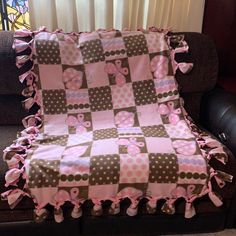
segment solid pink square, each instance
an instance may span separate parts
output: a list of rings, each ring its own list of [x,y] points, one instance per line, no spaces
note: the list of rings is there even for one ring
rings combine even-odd
[[[158,104],[148,104],[150,105],[137,106],[137,112],[140,125],[141,126],[146,126],[162,124],[162,121],[159,113],[158,112]]]
[[[112,139],[105,139],[101,140],[93,141],[91,152],[91,156],[100,155],[114,154],[118,154],[119,152],[118,139],[114,139],[116,138]]]
[[[104,62],[99,62],[95,63],[87,64],[85,66],[85,71],[87,80],[88,88],[91,88],[104,86],[109,85],[109,81],[107,72],[105,72],[105,68],[104,70],[106,63]]]
[[[41,84],[42,89],[64,89],[64,85],[62,79],[62,66],[60,65],[43,65],[39,64],[39,73]]]
[[[93,130],[99,129],[114,128],[116,127],[114,123],[114,115],[112,110],[108,111],[104,111],[92,112],[92,118]]]
[[[147,191],[152,197],[156,197],[160,199],[163,198],[170,197],[172,196],[171,192],[176,188],[176,184],[174,183],[148,183],[148,186]]]
[[[150,66],[150,62],[149,55],[141,55],[139,56],[129,57],[128,59],[129,63],[131,78],[132,81],[139,81],[152,79],[153,77],[151,73]]]
[[[148,153],[175,153],[174,148],[173,150],[171,139],[167,138],[153,137],[146,137],[146,142]]]
[[[99,199],[104,200],[116,197],[118,190],[118,184],[112,184],[110,185],[103,185],[93,186],[89,186],[89,198],[93,199]]]

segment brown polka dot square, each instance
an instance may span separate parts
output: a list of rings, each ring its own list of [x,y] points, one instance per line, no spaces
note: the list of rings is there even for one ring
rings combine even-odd
[[[116,128],[109,128],[111,129],[106,129],[94,130],[93,133],[93,139],[95,140],[108,139],[112,138],[116,138],[118,137],[118,133]]]
[[[111,88],[108,86],[104,86],[100,87],[91,88],[88,90],[89,94],[89,98],[91,106],[91,111],[99,111],[108,110],[112,110],[113,106],[112,103]]]
[[[143,105],[155,103],[157,102],[157,99],[155,90],[154,81],[152,80],[142,80],[144,81],[140,81],[134,82],[132,83],[133,91],[136,105]]]
[[[57,145],[66,146],[68,139],[68,135],[64,135],[52,136],[45,135],[42,141],[41,139],[39,142],[42,145],[53,145],[53,144]]]
[[[63,114],[67,113],[66,104],[66,95],[65,90],[42,90],[43,103],[44,109],[44,113],[47,114],[53,114],[51,115],[58,114]]]
[[[99,185],[112,184],[116,184],[119,182],[120,162],[119,155],[115,154],[113,155],[103,155],[95,156],[91,157],[90,166],[90,173],[91,173],[89,177],[89,185]]]
[[[176,183],[178,180],[178,162],[177,157],[175,154],[171,154],[161,153],[163,154],[157,153],[150,153],[148,154],[149,158],[149,167],[150,171],[149,176],[149,182],[152,183]]]
[[[164,126],[162,125],[155,125],[151,126],[147,126],[141,127],[143,133],[145,137],[168,137],[168,135],[166,131]]]
[[[94,39],[96,40],[92,40],[81,43],[81,45],[80,45],[83,58],[83,62],[86,64],[93,63],[106,60],[105,59],[105,56],[103,51],[103,47],[100,39]]]
[[[59,43],[55,41],[45,40],[36,40],[36,52],[38,64],[61,64],[60,52],[59,47]]]
[[[127,53],[128,57],[141,55],[144,54],[148,54],[148,49],[146,40],[144,35],[142,34],[138,35],[136,35],[125,37],[123,37],[124,42],[127,50]]]
[[[59,171],[60,161],[58,160],[43,160],[35,159],[30,161],[29,174],[29,184],[28,184],[30,188],[34,188],[51,187],[57,187],[59,182]]]

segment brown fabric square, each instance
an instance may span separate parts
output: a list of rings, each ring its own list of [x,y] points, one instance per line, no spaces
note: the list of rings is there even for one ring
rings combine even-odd
[[[103,155],[95,156],[91,157],[90,166],[90,172],[91,174],[89,178],[89,185],[99,185],[112,184],[116,184],[120,181],[119,180],[120,162],[119,155],[113,154],[115,155]]]
[[[141,127],[142,131],[144,135],[144,136],[149,137],[168,137],[168,135],[166,131],[164,126],[162,125],[152,125],[154,126],[149,126]]]
[[[97,40],[93,40],[87,41],[85,42],[80,45],[83,58],[83,62],[86,64],[93,63],[106,60],[105,59],[104,53],[103,51],[103,47],[100,39],[95,39]]]
[[[67,113],[66,104],[66,95],[65,90],[59,90],[55,89],[57,90],[43,90],[42,93],[44,109],[45,114],[52,114],[50,115],[59,114],[63,114]]]
[[[91,88],[88,90],[89,94],[89,98],[91,105],[91,111],[96,111],[111,110],[113,107],[112,103],[111,88],[108,86],[103,86],[101,87]]]
[[[105,139],[116,138],[118,137],[118,133],[116,128],[111,128],[109,129],[105,129],[95,130],[93,133],[93,139],[96,140]]]
[[[57,187],[59,183],[59,169],[60,161],[58,160],[42,160],[36,159],[30,161],[29,176],[29,184],[28,184],[30,188],[34,188],[51,187]]]
[[[138,35],[135,35],[122,38],[124,39],[124,42],[127,49],[127,53],[128,57],[140,55],[144,54],[148,54],[148,49],[146,40],[144,35],[142,34]]]
[[[150,167],[149,180],[150,183],[176,183],[178,179],[178,165],[177,156],[174,154],[161,153],[159,154],[153,153],[149,153],[149,163]]]
[[[59,47],[59,43],[55,41],[43,40],[36,40],[36,48],[37,58],[38,64],[61,64],[60,52]]]
[[[132,87],[133,85],[133,89],[135,100],[136,105],[143,105],[155,103],[157,102],[157,99],[155,90],[154,81],[152,80],[142,80],[144,81],[133,82]]]

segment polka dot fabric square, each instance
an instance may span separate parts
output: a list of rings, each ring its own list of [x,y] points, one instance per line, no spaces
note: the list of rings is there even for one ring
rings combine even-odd
[[[30,188],[34,188],[53,187],[57,187],[59,182],[59,171],[60,161],[58,160],[41,160],[35,159],[30,161],[29,170],[29,183],[28,183]]]
[[[90,172],[91,174],[89,178],[89,184],[92,185],[100,185],[113,184],[117,184],[119,181],[120,163],[120,159],[119,155],[98,155],[100,156],[95,156],[91,157]]]
[[[38,64],[61,64],[61,59],[60,55],[59,44],[57,41],[43,40],[37,40],[36,42],[36,46],[37,60]]]
[[[153,80],[145,80],[143,81],[133,82],[132,86],[135,100],[135,104],[138,106],[143,105],[155,103],[157,102],[157,99],[155,91],[154,84]]]
[[[58,114],[63,114],[67,113],[66,104],[66,95],[65,90],[43,90],[42,93],[44,109],[45,114],[53,114],[51,115]]]
[[[94,130],[93,133],[93,138],[94,140],[107,139],[116,138],[118,137],[118,133],[116,128],[109,128],[111,129],[106,129]]]
[[[80,46],[83,58],[83,62],[86,64],[93,63],[106,60],[105,59],[105,56],[103,51],[103,47],[100,39],[94,39],[96,40],[92,40],[81,43]]]
[[[101,86],[103,87],[91,88],[88,90],[91,107],[91,111],[96,111],[111,110],[113,107],[112,103],[111,88],[108,86]]]
[[[147,126],[141,127],[143,133],[145,137],[168,137],[168,135],[166,131],[164,126],[162,125],[155,125],[151,126]]]
[[[150,170],[149,175],[149,182],[152,183],[176,183],[178,179],[178,162],[177,157],[175,154],[161,153],[150,153],[148,154],[149,160],[149,166]]]
[[[148,54],[148,49],[146,40],[144,35],[140,34],[141,35],[136,35],[125,37],[123,37],[124,42],[127,50],[127,53],[128,57],[141,55],[144,54]]]

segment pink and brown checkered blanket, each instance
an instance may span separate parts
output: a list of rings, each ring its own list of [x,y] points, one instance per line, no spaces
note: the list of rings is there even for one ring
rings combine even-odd
[[[45,207],[49,204],[55,206],[55,220],[60,223],[63,219],[61,207],[67,200],[73,204],[72,216],[76,218],[81,216],[81,204],[89,198],[95,204],[92,211],[93,215],[102,215],[102,202],[109,199],[112,203],[110,209],[110,214],[119,214],[119,202],[125,198],[130,198],[130,206],[127,210],[127,215],[136,215],[140,198],[148,198],[147,208],[150,213],[155,212],[157,200],[166,199],[162,209],[166,213],[174,214],[174,202],[179,198],[184,198],[186,202],[185,217],[189,218],[196,214],[192,203],[195,199],[207,194],[218,207],[222,202],[211,189],[211,177],[215,177],[221,186],[232,177],[224,173],[215,171],[207,162],[213,157],[224,163],[228,160],[222,145],[207,134],[197,129],[187,115],[182,105],[174,75],[178,67],[183,72],[188,72],[193,64],[176,63],[174,59],[175,53],[188,51],[188,46],[181,36],[170,37],[166,32],[155,29],[135,31],[120,31],[116,30],[66,34],[60,31],[50,32],[43,28],[36,32],[22,31],[16,32],[14,45],[17,55],[17,66],[21,67],[27,62],[33,62],[32,69],[20,76],[20,81],[26,84],[23,94],[28,97],[23,104],[29,109],[35,102],[40,108],[38,113],[25,118],[23,122],[25,129],[14,143],[4,151],[4,157],[10,169],[6,174],[6,186],[16,186],[20,178],[26,179],[24,189],[14,188],[2,194],[13,208],[25,194],[33,198],[36,207],[35,214],[37,222],[46,217]],[[175,49],[170,46],[170,41],[174,39],[178,44]],[[30,50],[31,54],[24,53]]]

